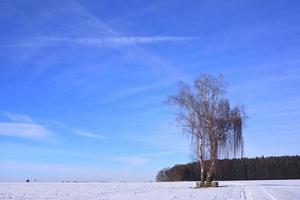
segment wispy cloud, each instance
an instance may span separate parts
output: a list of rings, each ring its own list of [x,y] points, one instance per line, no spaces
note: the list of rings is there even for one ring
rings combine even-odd
[[[84,46],[89,46],[104,47],[120,45],[149,44],[153,43],[170,42],[175,42],[186,41],[190,40],[195,39],[195,37],[173,36],[128,36],[106,37],[51,37],[45,36],[43,37],[28,37],[23,39],[23,40],[6,44],[6,46],[23,47],[32,47],[61,46],[73,46],[77,45]]]
[[[11,136],[24,138],[33,139],[41,139],[49,136],[50,135],[50,131],[48,130],[43,126],[39,124],[29,123],[20,123],[4,122],[0,122],[0,135],[7,136]]]
[[[7,112],[3,112],[3,115],[12,121],[17,122],[33,123],[33,119],[30,116],[22,114]]]
[[[179,76],[181,80],[184,79],[188,76],[163,58],[142,47],[147,44],[168,43],[180,43],[180,44],[202,38],[197,35],[175,35],[171,34],[165,35],[125,35],[114,29],[79,3],[75,1],[69,1],[60,7],[59,11],[55,8],[51,7],[47,13],[53,18],[65,17],[65,14],[74,16],[68,25],[59,23],[58,26],[63,26],[65,31],[63,32],[52,31],[45,33],[34,29],[35,33],[33,31],[32,37],[4,38],[0,38],[1,46],[21,47],[21,52],[23,47],[31,47],[23,49],[27,53],[32,51],[36,52],[32,55],[28,55],[31,57],[39,54],[44,47],[56,46],[87,47],[105,47],[114,48],[130,59],[134,59],[137,62],[141,62],[150,69],[155,68],[155,73],[161,74],[165,74],[164,79],[169,78],[177,81]],[[36,62],[39,67],[35,68],[34,77],[42,74],[47,70],[53,67],[53,63],[50,67],[48,62],[53,62],[54,59],[48,60],[46,58],[31,62]],[[82,68],[79,74],[81,75],[83,70]],[[86,79],[91,79],[89,75]],[[74,85],[74,81],[69,84]],[[92,81],[86,81],[90,84]],[[48,20],[44,22],[47,24]]]
[[[183,79],[187,79],[188,75],[179,70],[173,65],[163,59],[159,56],[145,49],[137,43],[132,43],[132,48],[129,52],[127,48],[123,49],[121,48],[119,49],[128,56],[134,57],[136,59],[141,59],[147,65],[152,68],[154,65],[157,72],[165,73],[169,79],[178,80],[178,78]],[[76,2],[71,2],[73,3],[69,5],[82,16],[85,16],[85,23],[91,26],[101,32],[105,32],[107,34],[112,37],[121,38],[125,36],[114,29],[86,9],[80,4]],[[181,38],[185,40],[189,40],[198,38],[200,37],[187,37],[185,36]],[[178,41],[178,36],[177,39]]]
[[[10,122],[4,121],[6,122],[0,122],[0,135],[5,136],[10,136],[23,138],[32,139],[43,139],[47,138],[51,135],[51,131],[44,126],[44,125],[34,122],[34,121],[30,116],[22,114],[7,112],[2,112],[2,116],[3,115],[10,120]]]
[[[46,138],[51,135],[51,130],[47,128],[49,126],[53,128],[53,126],[59,127],[61,129],[72,132],[78,135],[91,138],[102,140],[106,140],[108,137],[89,131],[73,130],[73,128],[67,126],[67,125],[60,122],[47,120],[39,120],[39,122],[35,122],[33,118],[27,115],[16,113],[9,112],[3,111],[5,112],[0,113],[9,120],[9,122],[5,121],[6,122],[0,122],[0,135],[7,136],[11,136],[32,139],[39,139]]]
[[[107,138],[108,137],[92,132],[84,131],[76,130],[75,131],[74,130],[75,134],[86,137],[88,137],[101,140],[106,140]]]

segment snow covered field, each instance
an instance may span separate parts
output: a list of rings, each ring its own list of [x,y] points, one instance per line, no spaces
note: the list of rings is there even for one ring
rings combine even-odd
[[[194,189],[195,182],[176,182],[158,183],[154,182],[140,183],[0,183],[0,200],[5,200],[9,199],[16,200],[42,200],[46,199],[51,200],[147,200],[169,200],[174,199],[178,200],[193,199],[203,199],[207,200],[212,199],[231,199],[235,200],[240,199],[277,200],[300,199],[300,180],[275,180],[271,181],[222,181],[219,188],[208,188]]]

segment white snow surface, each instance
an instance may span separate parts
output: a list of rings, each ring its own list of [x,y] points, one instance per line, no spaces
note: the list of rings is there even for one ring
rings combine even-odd
[[[5,200],[9,199],[16,200],[86,200],[172,200],[185,200],[190,199],[195,200],[199,200],[203,199],[208,200],[212,199],[216,200],[220,199],[233,200],[287,200],[291,199],[300,200],[300,180],[267,180],[265,181],[219,181],[220,187],[216,188],[195,188],[195,182],[151,182],[129,183],[0,183],[0,200]]]

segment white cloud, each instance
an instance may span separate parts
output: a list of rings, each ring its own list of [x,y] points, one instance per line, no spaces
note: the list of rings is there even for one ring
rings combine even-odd
[[[30,116],[21,114],[14,113],[8,112],[4,112],[4,115],[9,119],[12,121],[17,122],[33,123],[33,120]]]
[[[24,123],[4,122],[0,122],[0,135],[5,136],[11,136],[24,138],[31,139],[42,139],[49,136],[50,135],[50,131],[48,130],[43,126],[39,124],[29,123]]]
[[[122,45],[145,44],[155,43],[168,42],[174,42],[185,41],[189,40],[194,39],[194,37],[172,36],[125,36],[103,37],[51,37],[45,36],[43,37],[30,37],[26,38],[22,41],[18,41],[17,43],[11,43],[10,46],[26,47],[30,47],[57,46],[82,45],[93,46],[108,46]]]
[[[102,135],[100,135],[96,133],[84,131],[77,130],[74,132],[78,135],[88,137],[102,140],[106,140],[108,138]]]
[[[24,138],[29,139],[43,139],[47,138],[51,135],[51,131],[46,128],[47,127],[39,123],[34,122],[34,121],[30,116],[22,114],[16,113],[6,112],[2,112],[2,115],[6,117],[6,118],[10,120],[10,122],[0,122],[0,136],[8,136]]]
[[[137,44],[159,43],[160,42],[169,42],[173,41],[174,42],[179,41],[183,41],[193,39],[190,37],[168,36],[154,36],[150,37],[136,36],[131,36],[127,37],[121,36],[123,37],[118,37],[98,38],[83,38],[73,39],[70,41],[82,44],[98,45],[109,44],[118,44],[122,45]]]

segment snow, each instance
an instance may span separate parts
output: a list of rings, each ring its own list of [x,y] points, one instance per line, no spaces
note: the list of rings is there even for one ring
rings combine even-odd
[[[223,181],[219,182],[220,187],[216,188],[208,188],[194,189],[195,182],[169,182],[161,183],[153,182],[131,183],[0,183],[0,200],[5,200],[9,199],[16,200],[42,200],[46,199],[51,200],[169,200],[173,199],[178,200],[196,199],[199,200],[203,199],[207,200],[212,199],[253,200],[257,199],[262,200],[279,200],[300,199],[300,180],[268,180],[264,181]]]

